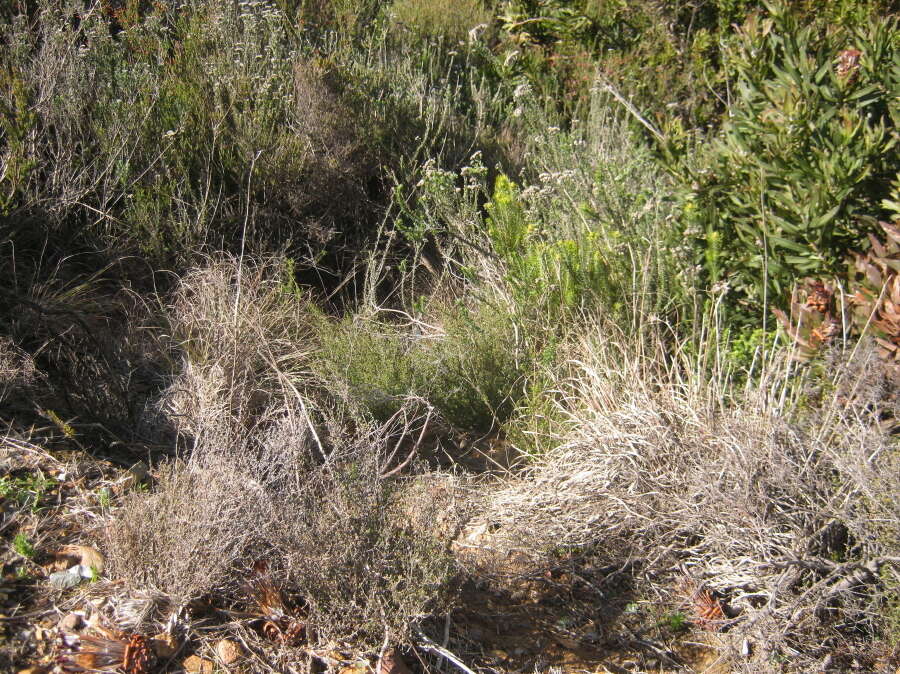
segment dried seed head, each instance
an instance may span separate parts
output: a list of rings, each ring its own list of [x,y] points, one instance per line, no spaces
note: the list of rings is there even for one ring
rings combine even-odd
[[[141,635],[116,632],[104,629],[104,634],[99,636],[83,635],[75,647],[77,652],[60,657],[59,663],[64,671],[74,673],[113,670],[120,670],[126,674],[150,674],[154,659],[149,640]]]
[[[861,51],[854,49],[847,49],[840,52],[838,56],[838,61],[836,69],[837,74],[841,79],[845,79],[851,81],[856,77],[859,67]]]

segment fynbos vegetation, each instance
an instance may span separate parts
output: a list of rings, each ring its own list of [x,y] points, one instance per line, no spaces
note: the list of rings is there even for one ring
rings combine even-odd
[[[38,672],[236,672],[893,671],[900,663],[900,131],[900,32],[892,4],[877,0],[797,1],[401,0],[15,0],[0,7],[0,497],[3,589],[0,593],[0,670]]]

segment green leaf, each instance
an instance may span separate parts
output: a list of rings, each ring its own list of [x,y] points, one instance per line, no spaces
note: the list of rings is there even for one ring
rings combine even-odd
[[[823,229],[828,226],[835,217],[841,208],[841,204],[838,204],[824,214],[815,219],[812,224],[812,227],[816,229]]]
[[[768,240],[773,244],[775,244],[783,248],[800,253],[809,253],[810,251],[809,247],[800,244],[776,235],[769,235]],[[791,256],[785,256],[786,259]]]

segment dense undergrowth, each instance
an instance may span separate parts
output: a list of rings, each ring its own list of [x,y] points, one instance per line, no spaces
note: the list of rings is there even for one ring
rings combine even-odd
[[[532,597],[536,614],[557,606],[567,625],[604,625],[578,645],[606,653],[650,642],[657,667],[679,667],[676,643],[687,625],[719,634],[720,660],[736,671],[781,671],[886,666],[900,658],[900,452],[896,440],[900,343],[900,178],[898,156],[900,33],[888,3],[847,0],[838,3],[733,1],[685,2],[346,0],[137,1],[23,0],[0,7],[0,415],[9,457],[25,449],[60,461],[148,462],[150,486],[116,492],[71,515],[79,527],[57,527],[66,505],[47,506],[33,469],[15,468],[0,483],[12,556],[2,571],[36,597],[47,584],[34,560],[74,541],[104,550],[104,576],[79,592],[106,597],[104,620],[132,634],[168,633],[186,655],[225,634],[244,643],[246,668],[268,672],[332,662],[329,649],[381,660],[396,646],[423,669],[488,666],[463,620],[473,589],[501,598]],[[539,598],[562,587],[573,600],[564,608]],[[504,663],[505,670],[549,668],[539,659]],[[0,655],[17,666],[25,650]]]

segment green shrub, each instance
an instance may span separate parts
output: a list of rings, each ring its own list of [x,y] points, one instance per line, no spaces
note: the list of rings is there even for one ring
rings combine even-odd
[[[477,165],[465,169],[463,194],[452,192],[454,183],[435,170],[425,182],[423,199],[428,218],[446,221],[465,239],[480,245],[464,247],[459,254],[484,276],[494,276],[511,298],[518,315],[559,326],[561,317],[573,317],[586,310],[599,310],[629,326],[645,315],[670,313],[689,293],[691,277],[682,266],[687,256],[668,220],[668,181],[647,150],[632,138],[623,119],[608,107],[608,100],[599,92],[592,101],[592,115],[569,132],[561,129],[524,97],[520,102],[528,140],[526,166],[522,173],[522,187],[502,173],[489,190],[486,176]],[[486,216],[473,210],[467,196],[479,190],[487,193]],[[534,348],[544,348],[538,339]]]
[[[16,553],[27,559],[32,559],[35,554],[35,550],[32,544],[22,532],[16,534],[13,541],[13,547]]]
[[[431,344],[423,343],[422,356],[431,372],[430,398],[441,412],[455,427],[484,433],[496,429],[509,419],[524,391],[526,374],[531,366],[527,348],[518,337],[513,317],[509,315],[508,309],[485,302],[470,309],[461,304],[445,310],[437,316],[443,327],[445,336]]]
[[[366,410],[376,419],[385,421],[401,408],[407,396],[423,395],[427,380],[427,373],[414,357],[415,343],[411,336],[399,327],[386,322],[364,317],[349,317],[335,323],[323,316],[317,322],[316,333],[319,350],[314,354],[316,372],[330,390]]]
[[[321,317],[316,331],[319,348],[315,355],[317,373],[328,388],[383,422],[399,410],[410,396],[419,397],[434,405],[440,414],[456,428],[486,432],[497,427],[509,418],[521,393],[523,374],[529,363],[517,341],[511,316],[496,307],[482,304],[470,309],[460,304],[434,309],[428,319],[436,324],[432,334],[424,334],[413,325],[401,325],[362,315],[335,322]]]
[[[740,40],[730,56],[736,74],[735,97],[722,130],[708,147],[699,153],[699,165],[683,175],[690,181],[683,211],[698,240],[709,282],[728,281],[751,316],[765,300],[782,303],[794,281],[804,276],[821,277],[841,273],[848,249],[863,246],[872,224],[859,216],[884,216],[882,205],[897,161],[898,90],[900,81],[895,19],[883,18],[857,30],[828,26],[814,19],[803,25],[786,6],[769,5],[769,16],[750,18],[740,32]]]

